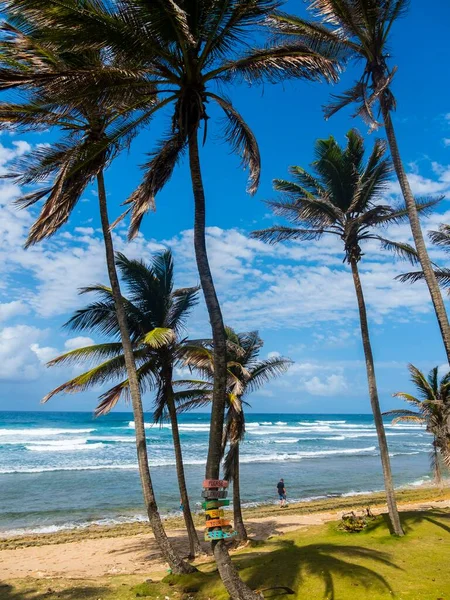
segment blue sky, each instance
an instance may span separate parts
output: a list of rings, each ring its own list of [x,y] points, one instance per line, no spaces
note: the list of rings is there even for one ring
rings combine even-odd
[[[265,342],[263,356],[277,352],[296,361],[287,374],[251,398],[254,412],[370,412],[354,293],[350,272],[342,263],[340,244],[327,240],[271,248],[247,237],[251,230],[270,226],[274,222],[262,200],[273,197],[271,179],[286,176],[288,165],[310,165],[315,139],[333,135],[342,143],[347,130],[354,126],[366,135],[366,127],[346,111],[325,122],[321,108],[332,92],[343,91],[359,71],[350,67],[336,87],[292,81],[279,86],[249,87],[245,85],[228,90],[230,98],[257,135],[262,157],[262,187],[254,198],[245,194],[246,174],[222,140],[212,111],[209,139],[201,154],[207,198],[208,247],[226,322],[240,330],[258,329]],[[61,325],[83,301],[77,295],[77,288],[94,282],[107,282],[95,190],[87,190],[68,224],[56,237],[25,252],[21,246],[34,215],[16,211],[11,204],[20,191],[5,181],[0,184],[0,244],[2,276],[0,280],[0,410],[92,410],[97,393],[56,397],[44,408],[38,403],[43,395],[76,372],[65,368],[46,370],[45,362],[60,352],[90,342],[86,337],[61,330]],[[449,193],[450,189],[450,85],[447,78],[450,5],[434,0],[436,11],[425,0],[415,0],[408,15],[395,25],[392,40],[392,65],[399,65],[393,88],[399,105],[394,118],[401,151],[416,195]],[[411,389],[406,366],[409,361],[426,370],[438,364],[445,370],[445,355],[424,285],[405,286],[392,279],[406,268],[375,247],[368,248],[360,268],[367,299],[382,408],[395,407],[392,392]],[[116,247],[131,256],[147,258],[162,245],[174,249],[179,286],[198,283],[192,251],[193,204],[187,164],[181,164],[166,189],[158,196],[156,212],[146,216],[139,238],[127,246],[124,226],[115,232]],[[120,205],[139,182],[141,165],[168,121],[162,114],[149,130],[138,137],[130,153],[119,157],[106,174],[111,217],[119,215]],[[29,135],[3,133],[0,137],[0,172],[6,172],[10,160],[36,144],[49,143],[51,134]],[[189,322],[191,335],[208,335],[204,306],[198,306]],[[424,225],[428,230],[450,220],[450,206],[445,199],[437,212]],[[409,240],[408,226],[388,231],[396,239]],[[445,265],[446,256],[431,248],[433,258]],[[390,197],[395,200],[399,188],[393,180]],[[370,148],[376,135],[383,136],[383,130],[366,138]],[[150,410],[152,398],[147,396],[144,405]],[[295,11],[298,4],[289,2],[288,9]]]

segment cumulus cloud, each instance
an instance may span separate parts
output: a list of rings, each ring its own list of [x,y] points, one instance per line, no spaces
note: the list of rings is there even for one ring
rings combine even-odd
[[[94,341],[92,338],[83,336],[76,336],[78,337],[71,338],[65,341],[64,345],[65,349],[69,351],[84,347],[93,345]]]
[[[18,325],[13,327],[6,327],[0,331],[0,380],[7,381],[31,381],[37,379],[42,371],[42,356],[41,351],[47,350],[40,347],[39,342],[46,337],[47,333],[35,327],[26,325]]]
[[[28,306],[22,301],[17,300],[13,301],[4,303],[0,303],[0,321],[6,321],[16,316],[21,315],[27,314],[30,310]]]
[[[309,394],[320,396],[336,396],[341,394],[348,389],[347,381],[343,375],[333,374],[321,379],[317,375],[304,382],[304,387]]]

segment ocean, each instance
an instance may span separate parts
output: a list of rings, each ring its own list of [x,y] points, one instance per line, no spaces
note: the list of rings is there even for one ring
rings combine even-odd
[[[112,524],[145,519],[135,454],[133,414],[118,412],[96,419],[89,413],[49,412],[0,412],[0,536],[57,531],[97,524]],[[382,490],[383,483],[373,418],[369,415],[249,414],[246,423],[246,437],[241,450],[241,491],[243,503],[249,505],[277,502],[276,484],[280,477],[284,478],[289,500],[296,501]],[[421,426],[409,424],[396,425],[386,422],[386,428],[396,486],[420,485],[430,479],[429,461],[430,437]],[[180,514],[170,425],[156,426],[151,424],[151,414],[147,414],[147,434],[150,465],[160,511],[163,515]],[[192,413],[180,416],[180,428],[188,486],[193,509],[199,509],[209,429],[209,415]]]

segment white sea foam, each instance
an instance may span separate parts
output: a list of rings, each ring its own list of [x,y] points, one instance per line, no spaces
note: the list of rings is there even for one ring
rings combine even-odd
[[[101,448],[106,445],[102,443],[83,444],[77,443],[59,443],[61,444],[47,445],[37,445],[35,444],[26,446],[27,451],[40,452],[63,452],[86,451],[90,451]]]
[[[421,451],[413,451],[411,452],[393,452],[389,453],[389,456],[392,457],[404,455],[416,455],[421,453]]]
[[[283,438],[285,439],[280,439],[274,440],[275,443],[282,444],[291,444],[296,443],[300,441],[300,438]]]
[[[308,451],[292,453],[272,454],[262,455],[264,454],[254,455],[241,455],[240,459],[242,463],[269,462],[292,461],[296,461],[304,459],[309,459],[335,455],[337,456],[342,455],[355,455],[373,452],[377,449],[375,446],[365,448],[351,449]]]
[[[40,428],[32,429],[34,428],[24,429],[4,429],[0,429],[0,436],[23,436],[42,437],[58,435],[68,435],[83,434],[92,432],[97,430],[95,428],[85,429],[68,429],[46,428]]]
[[[179,431],[194,432],[209,432],[210,428],[209,423],[201,423],[191,424],[179,423]],[[145,423],[145,428],[148,429],[154,428],[159,429],[159,428],[166,429],[171,429],[171,424],[162,424],[162,425],[151,423]],[[135,425],[134,421],[130,421],[127,428],[135,429]]]

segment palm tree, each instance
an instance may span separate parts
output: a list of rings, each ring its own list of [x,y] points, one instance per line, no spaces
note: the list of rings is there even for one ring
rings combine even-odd
[[[389,46],[391,30],[395,23],[406,11],[409,4],[408,0],[309,0],[309,5],[318,20],[310,21],[282,14],[275,15],[272,20],[275,30],[283,38],[304,40],[307,44],[329,44],[333,47],[339,47],[348,54],[348,58],[364,65],[362,76],[355,82],[354,86],[336,98],[325,110],[326,119],[344,107],[354,103],[358,105],[354,116],[360,116],[374,129],[380,125],[374,113],[377,107],[380,111],[396,173],[407,208],[412,234],[419,259],[430,294],[440,329],[448,360],[450,363],[450,327],[444,303],[428,253],[420,223],[415,201],[401,158],[391,114],[396,108],[396,102],[391,87],[397,68],[389,66]]]
[[[276,214],[287,217],[296,227],[277,226],[252,233],[253,236],[273,244],[288,240],[315,241],[326,235],[335,235],[344,243],[345,261],[351,268],[358,304],[362,339],[365,357],[370,400],[378,437],[387,501],[393,530],[398,536],[403,534],[396,504],[387,442],[380,409],[365,301],[358,268],[358,264],[363,255],[361,246],[365,241],[374,240],[403,257],[415,260],[415,251],[409,245],[391,241],[376,233],[375,228],[403,222],[408,215],[407,208],[395,208],[383,203],[383,195],[391,176],[392,166],[385,154],[385,144],[380,140],[376,141],[370,156],[364,165],[364,140],[354,129],[347,134],[347,146],[342,149],[332,137],[317,141],[315,147],[316,159],[313,164],[314,173],[310,173],[298,166],[290,167],[292,180],[275,179],[274,188],[283,195],[281,200],[268,202]],[[431,201],[417,204],[421,211],[435,203]]]
[[[249,405],[245,399],[249,393],[254,392],[273,378],[285,372],[291,363],[289,359],[277,356],[260,360],[259,355],[263,342],[257,331],[241,333],[236,333],[231,327],[226,327],[227,351],[227,385],[226,416],[222,444],[222,455],[228,443],[228,450],[224,464],[224,478],[233,481],[233,503],[234,525],[240,540],[244,541],[248,538],[246,529],[243,521],[240,491],[239,460],[240,445],[245,435],[245,422],[244,407]],[[185,346],[183,355],[184,363],[191,368],[199,371],[203,379],[212,382],[214,378],[213,343],[211,339]],[[178,412],[197,408],[209,404],[212,399],[205,388],[205,393],[178,405]]]
[[[207,103],[214,103],[225,114],[224,138],[241,157],[244,166],[250,169],[249,193],[256,193],[260,175],[260,157],[256,139],[240,114],[223,94],[223,84],[241,81],[256,83],[264,81],[277,82],[293,77],[314,81],[337,79],[337,66],[335,58],[301,42],[264,44],[253,48],[252,39],[267,40],[265,21],[277,5],[276,0],[255,0],[251,2],[235,0],[157,0],[151,3],[140,0],[124,0],[116,7],[98,0],[68,1],[49,0],[53,13],[41,12],[35,0],[10,0],[19,15],[27,14],[46,27],[58,39],[69,30],[71,47],[101,46],[119,56],[126,65],[123,73],[140,75],[145,72],[156,88],[153,98],[158,94],[158,105],[152,112],[168,106],[172,107],[171,127],[146,166],[146,172],[142,183],[128,200],[132,210],[130,236],[135,235],[146,212],[152,207],[155,195],[163,188],[183,154],[188,150],[191,179],[195,206],[194,243],[198,271],[211,325],[214,344],[214,387],[206,477],[214,480],[219,477],[227,378],[225,329],[206,250],[206,203],[201,168],[198,138],[202,126],[205,140],[208,116]],[[233,599],[252,600],[258,598],[239,578],[232,565],[223,540],[212,543],[222,580]],[[101,80],[105,90],[118,90],[124,85],[121,76]]]
[[[149,266],[139,260],[130,260],[120,253],[116,254],[116,263],[128,293],[123,299],[137,373],[141,394],[147,389],[156,390],[154,417],[155,423],[162,423],[167,412],[170,420],[174,445],[177,475],[185,522],[189,538],[191,557],[202,551],[192,518],[187,491],[176,408],[176,403],[190,399],[196,394],[194,382],[173,382],[174,370],[185,342],[180,339],[188,314],[197,301],[198,287],[174,289],[173,261],[171,252],[167,250],[155,256]],[[44,398],[44,403],[60,392],[72,393],[86,390],[111,380],[120,381],[102,395],[95,412],[97,416],[107,414],[121,398],[129,400],[130,386],[126,371],[122,344],[115,342],[92,345],[67,352],[50,361],[47,366],[95,362],[95,365],[85,372],[57,387]],[[70,330],[105,334],[115,339],[120,338],[120,331],[111,288],[101,285],[83,288],[82,293],[95,293],[97,300],[76,312],[66,325]],[[174,386],[189,385],[189,389],[174,391]]]
[[[44,200],[44,205],[29,234],[26,246],[30,246],[55,233],[66,223],[85,189],[94,181],[97,185],[100,216],[105,247],[107,267],[128,377],[134,417],[137,455],[146,510],[157,542],[163,555],[175,572],[191,572],[195,569],[180,559],[173,548],[165,532],[157,509],[148,462],[142,403],[131,341],[114,260],[114,251],[108,212],[104,172],[117,154],[129,145],[139,126],[148,120],[148,111],[154,101],[149,94],[155,89],[145,78],[129,77],[127,86],[118,93],[105,93],[102,86],[102,77],[109,78],[124,70],[112,59],[95,50],[72,53],[57,46],[35,19],[27,19],[26,13],[16,16],[12,13],[8,15],[10,22],[3,27],[8,37],[0,43],[2,88],[14,88],[24,101],[20,103],[0,103],[0,120],[25,129],[33,129],[52,126],[63,132],[63,138],[48,147],[40,147],[17,161],[14,172],[7,175],[19,185],[41,184],[44,180],[45,185],[19,198],[16,205],[24,209]],[[81,92],[86,86],[90,91],[90,96],[82,97]],[[68,73],[80,73],[80,76],[68,77]],[[48,13],[40,9],[43,16]]]
[[[438,367],[433,368],[426,377],[420,370],[410,363],[408,367],[411,375],[411,380],[416,387],[419,398],[404,392],[397,392],[392,396],[402,398],[417,410],[400,409],[388,411],[382,415],[395,417],[393,423],[402,422],[425,423],[427,431],[433,436],[431,456],[431,464],[436,484],[442,486],[442,477],[439,459],[439,452],[446,466],[450,466],[450,431],[449,427],[450,411],[450,371],[439,380],[438,373]]]

